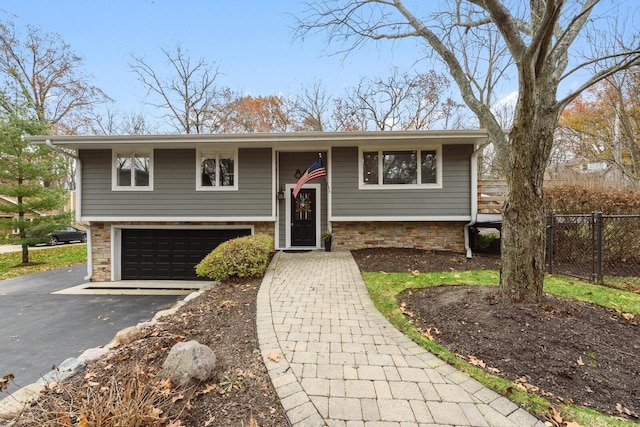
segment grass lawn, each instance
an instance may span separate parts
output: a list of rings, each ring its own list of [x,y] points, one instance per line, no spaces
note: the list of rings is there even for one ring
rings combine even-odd
[[[477,271],[443,272],[414,274],[410,273],[384,273],[362,272],[365,282],[376,307],[391,323],[413,340],[426,349],[458,369],[468,373],[478,381],[504,395],[509,393],[509,398],[535,413],[541,415],[549,412],[552,404],[541,397],[529,394],[507,380],[490,374],[470,364],[443,347],[429,340],[406,319],[397,303],[397,295],[406,289],[415,289],[445,285],[464,285],[473,284],[481,286],[497,285],[500,275],[495,271],[483,270]],[[546,278],[544,287],[545,291],[560,296],[578,299],[636,315],[640,315],[640,295],[631,292],[594,285],[577,279],[555,276]],[[561,409],[564,416],[574,420],[585,426],[637,426],[636,423],[616,419],[582,407],[563,405]]]
[[[21,266],[22,256],[22,252],[15,252],[0,254],[0,280],[16,277],[28,274],[51,270],[85,262],[87,258],[87,251],[86,244],[63,246],[48,249],[30,250],[29,255],[30,264],[26,266]]]

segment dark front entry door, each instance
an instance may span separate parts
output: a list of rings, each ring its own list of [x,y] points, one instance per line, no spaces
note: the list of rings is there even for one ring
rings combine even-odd
[[[302,189],[299,193],[297,198],[293,198],[293,190],[291,193],[291,246],[297,246],[316,247],[316,189]]]

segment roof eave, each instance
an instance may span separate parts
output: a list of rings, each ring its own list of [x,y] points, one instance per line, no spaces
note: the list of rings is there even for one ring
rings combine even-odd
[[[185,148],[209,144],[230,144],[242,146],[276,146],[305,143],[312,143],[322,146],[354,145],[354,142],[375,144],[384,141],[436,142],[446,144],[477,144],[486,141],[488,136],[486,130],[480,129],[472,130],[400,131],[383,132],[379,131],[355,132],[312,132],[266,133],[221,134],[180,134],[158,135],[114,135],[80,136],[48,135],[24,136],[25,140],[38,144],[44,144],[48,140],[56,145],[74,149],[94,149],[107,148],[119,145],[152,145],[157,147],[174,148]]]

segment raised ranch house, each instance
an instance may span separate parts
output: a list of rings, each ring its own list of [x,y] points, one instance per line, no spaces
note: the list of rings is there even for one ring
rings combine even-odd
[[[322,230],[331,229],[335,250],[371,247],[409,247],[470,252],[468,228],[478,220],[477,148],[488,139],[484,130],[456,131],[359,132],[337,133],[311,132],[300,133],[113,136],[44,136],[28,137],[32,142],[46,144],[55,149],[63,148],[77,150],[77,222],[88,226],[88,281],[109,281],[136,279],[193,279],[195,275],[193,266],[220,242],[237,236],[266,232],[274,237],[276,250],[320,249]],[[300,176],[320,157],[328,175],[306,183],[295,199],[292,192]]]

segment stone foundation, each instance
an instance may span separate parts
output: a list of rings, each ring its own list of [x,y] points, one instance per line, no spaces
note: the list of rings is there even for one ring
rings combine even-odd
[[[332,222],[333,247],[337,250],[345,250],[380,247],[395,247],[464,252],[464,223],[438,222]]]
[[[112,225],[157,226],[165,226],[169,225],[182,226],[202,226],[206,225],[213,226],[229,225],[246,226],[254,226],[254,234],[267,234],[274,237],[274,222],[259,222],[255,223],[237,222],[190,222],[187,224],[180,222],[167,222],[163,223],[147,222],[93,222],[90,224],[91,232],[92,256],[92,281],[102,282],[111,280],[111,229]]]

